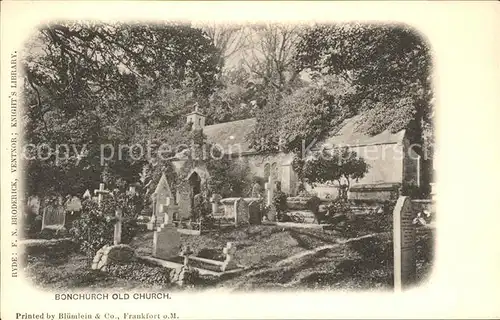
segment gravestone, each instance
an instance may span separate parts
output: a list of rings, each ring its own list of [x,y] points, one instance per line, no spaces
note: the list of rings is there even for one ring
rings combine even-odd
[[[275,189],[275,184],[272,176],[273,175],[269,176],[268,181],[265,185],[266,195],[266,204],[269,209],[267,212],[267,219],[270,221],[276,221],[276,209],[272,203],[274,195]]]
[[[180,235],[175,226],[169,221],[169,222],[161,224],[154,233],[153,237],[153,241],[152,256],[156,258],[163,259],[169,259],[178,256],[181,248],[181,242]]]
[[[415,215],[410,198],[405,196],[402,196],[398,198],[393,214],[393,239],[394,261],[394,285],[395,291],[401,291],[413,284],[416,276],[416,259],[415,254],[416,232],[415,226],[413,222]]]
[[[223,198],[225,199],[221,199],[220,202],[222,205],[224,210],[223,215],[224,218],[231,219],[235,219],[236,215],[235,207],[235,203],[239,198]]]
[[[40,210],[40,198],[37,196],[31,196],[28,198],[27,205],[27,206],[31,213],[35,215],[38,215]]]
[[[191,199],[191,195],[189,185],[186,183],[181,183],[178,187],[177,198],[177,202],[179,206],[179,218],[189,218],[191,215],[192,206]]]
[[[42,230],[48,228],[52,229],[56,229],[64,227],[65,223],[66,215],[66,211],[61,203],[51,203],[46,206],[43,211],[42,224]]]
[[[237,266],[234,257],[236,251],[236,247],[232,242],[228,242],[226,246],[223,250],[223,252],[225,255],[225,259],[224,263],[221,268],[223,272],[229,269],[238,267]]]
[[[84,199],[91,199],[92,197],[90,192],[91,191],[87,189],[84,193],[82,197]]]
[[[261,197],[261,188],[260,184],[256,182],[256,183],[253,184],[251,193],[251,197],[257,197],[257,198]]]
[[[261,214],[261,208],[260,201],[251,201],[249,204],[248,208],[249,214],[249,222],[250,224],[255,225],[261,224],[262,219]]]
[[[272,176],[269,176],[268,181],[265,185],[266,195],[266,204],[267,206],[271,206],[272,204],[272,200],[274,196],[274,184]]]
[[[114,227],[114,233],[113,244],[116,245],[120,244],[121,243],[122,227],[122,210],[121,208],[117,208],[115,212],[115,216],[116,220]]]
[[[235,221],[235,225],[244,224],[248,224],[249,222],[249,207],[247,202],[242,198],[239,199],[234,202]]]
[[[108,190],[105,190],[105,185],[104,183],[100,183],[99,189],[95,189],[93,193],[98,195],[98,200],[97,200],[99,208],[100,207],[101,207],[103,196],[104,194],[108,194],[112,193]]]
[[[212,210],[212,215],[215,216],[219,216],[220,214],[220,201],[222,198],[220,194],[213,194],[210,199]]]
[[[153,213],[154,215],[158,215],[161,206],[166,204],[167,198],[173,198],[173,195],[166,177],[163,173],[152,196],[153,204],[154,204]]]
[[[79,218],[80,214],[79,213],[82,209],[82,203],[80,199],[76,196],[71,197],[71,195],[65,203],[65,211],[67,212],[66,216],[66,220],[65,222],[68,229],[72,227],[73,221],[74,221]]]

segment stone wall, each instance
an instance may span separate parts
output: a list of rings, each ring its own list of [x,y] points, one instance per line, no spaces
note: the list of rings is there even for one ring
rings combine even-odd
[[[235,158],[236,161],[244,162],[248,165],[251,177],[259,177],[264,180],[266,179],[266,164],[271,172],[271,166],[275,165],[277,169],[277,181],[281,182],[282,191],[288,194],[296,195],[297,183],[298,179],[291,167],[291,161],[294,157],[290,154],[278,153],[280,154],[269,155],[253,154],[245,155],[240,158]]]

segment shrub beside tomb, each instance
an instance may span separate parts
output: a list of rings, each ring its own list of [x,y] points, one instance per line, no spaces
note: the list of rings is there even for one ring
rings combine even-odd
[[[125,264],[121,264],[113,263],[107,266],[107,273],[118,278],[139,281],[147,284],[156,285],[166,285],[170,284],[171,280],[170,274],[172,270],[164,267],[154,266],[149,265],[136,261]]]
[[[279,186],[278,187],[274,194],[272,201],[272,203],[276,211],[276,217],[278,221],[283,221],[284,217],[285,217],[285,213],[288,209],[287,202],[287,195],[283,192]]]
[[[81,217],[73,222],[72,228],[70,230],[71,237],[80,245],[80,250],[90,255],[95,255],[95,253],[105,245],[110,245],[113,243],[114,227],[116,218],[114,216],[114,207],[109,203],[104,202],[101,210],[94,201],[85,201],[83,205]],[[131,217],[124,217],[122,220],[122,231],[121,242],[127,244],[138,234],[139,227],[135,218]]]

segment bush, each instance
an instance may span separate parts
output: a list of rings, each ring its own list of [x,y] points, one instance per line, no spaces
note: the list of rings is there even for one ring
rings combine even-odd
[[[41,239],[60,239],[69,237],[69,233],[65,228],[61,228],[55,229],[46,228],[37,233],[37,234],[36,238]]]
[[[408,196],[413,199],[424,199],[429,198],[430,194],[430,187],[428,186],[422,186],[420,187],[416,185],[412,184],[405,183],[401,186],[400,193],[403,196]]]
[[[92,201],[85,201],[83,204],[82,213],[81,217],[73,222],[72,228],[70,230],[70,235],[80,246],[80,250],[90,255],[95,255],[96,252],[105,245],[109,245],[113,244],[114,227],[116,219],[114,216],[108,216],[101,214],[101,211],[97,208],[97,204]],[[139,228],[135,219],[135,218],[126,217],[122,219],[122,231],[121,242],[125,244],[129,243],[137,235]]]
[[[352,214],[352,210],[350,204],[346,199],[339,197],[331,202],[327,207],[328,215],[331,217],[338,215],[344,215],[349,216]]]
[[[284,214],[287,210],[287,195],[283,192],[281,190],[277,190],[279,191],[276,191],[273,197],[272,202],[276,210],[277,219],[278,221],[282,221],[284,216]]]
[[[184,272],[183,281],[183,285],[192,287],[202,283],[202,280],[200,274],[198,270],[190,267],[188,267]]]
[[[152,266],[147,265],[139,262],[134,262],[126,264],[109,264],[107,271],[109,274],[122,279],[139,281],[147,284],[156,285],[166,285],[170,283],[170,269],[162,267]]]
[[[318,211],[321,203],[321,199],[317,196],[312,196],[307,200],[306,205],[307,209],[313,212],[314,213]]]
[[[374,231],[378,232],[391,231],[392,229],[392,222],[393,212],[395,205],[395,201],[386,201],[381,205],[382,209],[381,212],[371,215],[371,218],[373,222],[373,227]]]

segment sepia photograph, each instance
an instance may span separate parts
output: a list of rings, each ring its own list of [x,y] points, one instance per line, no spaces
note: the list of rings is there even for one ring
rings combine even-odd
[[[41,25],[26,42],[20,55],[22,108],[20,120],[24,137],[21,149],[25,188],[20,201],[23,205],[23,266],[27,277],[42,288],[214,288],[291,290],[304,289],[391,290],[419,284],[429,276],[433,263],[434,223],[433,162],[434,112],[430,49],[424,38],[410,26],[394,24],[343,23],[333,24],[233,24],[172,22],[158,23],[106,23],[86,21],[53,21]]]
[[[499,116],[500,44],[496,38],[500,12],[493,5],[468,2],[254,2],[128,1],[94,2],[5,1],[1,5],[1,208],[1,319],[27,320],[324,319],[343,318],[489,318],[500,315],[497,302],[500,285],[498,234],[498,143],[494,141]]]

